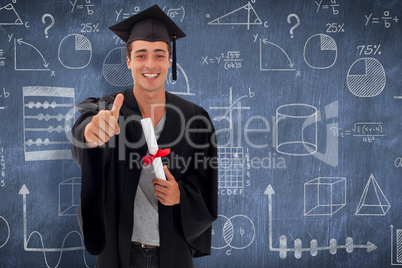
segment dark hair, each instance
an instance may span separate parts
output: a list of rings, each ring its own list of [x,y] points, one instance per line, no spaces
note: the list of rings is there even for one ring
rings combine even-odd
[[[131,54],[132,48],[131,44],[132,42],[128,43],[126,45],[126,53],[129,59],[131,59]],[[171,56],[171,47],[169,43],[167,43],[168,47],[169,59]]]

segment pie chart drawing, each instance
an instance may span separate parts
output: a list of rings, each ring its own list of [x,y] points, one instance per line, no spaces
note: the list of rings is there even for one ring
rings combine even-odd
[[[118,47],[120,48],[115,48],[109,52],[104,61],[102,71],[104,77],[108,83],[114,86],[126,86],[133,85],[134,82],[132,77],[131,70],[127,68],[126,57],[127,59],[126,48],[124,47]]]
[[[382,92],[385,87],[386,83],[386,75],[384,69],[382,65],[379,61],[374,58],[362,58],[355,61],[351,66],[348,71],[347,78],[347,85],[349,89],[355,96],[362,97],[373,97],[378,95]]]
[[[317,34],[310,37],[306,42],[304,48],[303,55],[304,59],[308,66],[314,69],[327,69],[333,66],[337,59],[337,44],[333,38],[325,34]]]
[[[58,53],[58,57],[61,64],[65,67],[69,69],[81,69],[86,67],[91,62],[92,56],[92,46],[90,41],[85,36],[78,34],[72,34],[63,38],[63,39],[60,43]]]

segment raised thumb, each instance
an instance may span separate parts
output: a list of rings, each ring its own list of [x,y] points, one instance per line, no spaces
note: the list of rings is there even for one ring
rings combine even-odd
[[[113,106],[111,112],[113,116],[117,119],[119,116],[120,109],[123,103],[124,99],[123,93],[122,95],[121,93],[117,95],[114,101]]]

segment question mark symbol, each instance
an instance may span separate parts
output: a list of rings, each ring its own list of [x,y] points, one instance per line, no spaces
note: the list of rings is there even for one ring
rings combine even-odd
[[[289,14],[287,18],[287,21],[290,25],[291,21],[292,16],[293,17],[295,18],[297,22],[296,23],[293,27],[292,26],[290,30],[291,38],[295,37],[293,35],[293,30],[297,28],[300,24],[300,19],[296,14],[292,13],[293,14]]]
[[[45,32],[45,37],[48,38],[48,30],[53,27],[54,23],[55,25],[55,20],[53,16],[50,14],[44,14],[42,17],[42,23],[45,24],[46,22],[46,18],[50,18],[51,22],[51,24],[45,28],[44,34]]]

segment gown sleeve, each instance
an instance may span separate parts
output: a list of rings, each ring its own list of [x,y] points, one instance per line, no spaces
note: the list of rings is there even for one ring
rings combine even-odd
[[[216,137],[212,122],[206,111],[204,111],[204,119],[199,121],[199,129],[204,129],[196,134],[195,140],[195,144],[202,145],[209,145],[202,148],[194,148],[193,168],[191,174],[179,182],[180,192],[180,210],[184,235],[188,243],[192,247],[194,257],[198,257],[211,254],[211,234],[213,221],[216,220],[218,211],[218,177]],[[208,133],[203,130],[209,129]]]
[[[71,148],[73,157],[82,171],[81,194],[78,212],[78,220],[84,239],[85,246],[89,253],[96,255],[100,254],[105,247],[106,241],[105,218],[105,204],[104,200],[105,192],[105,165],[109,159],[110,151],[107,145],[94,148],[88,148],[85,143],[84,134],[85,126],[91,121],[93,116],[97,114],[99,110],[107,108],[110,104],[109,101],[95,98],[88,98],[77,106],[78,110],[81,114],[72,129],[72,144]]]

